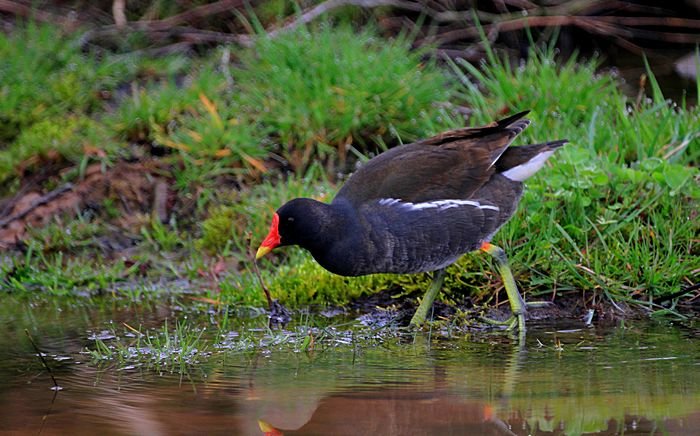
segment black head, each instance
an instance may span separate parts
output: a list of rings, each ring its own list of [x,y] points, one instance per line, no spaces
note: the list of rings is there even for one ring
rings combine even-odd
[[[280,245],[298,245],[307,248],[317,239],[318,239],[326,226],[328,221],[329,209],[328,205],[312,199],[304,198],[298,198],[288,202],[277,210],[277,214],[279,218],[278,229],[280,237]]]
[[[311,251],[319,248],[326,244],[331,234],[325,230],[333,224],[331,206],[311,199],[299,198],[290,201],[277,210],[273,217],[273,221],[268,234],[257,251],[256,259],[260,258],[278,246],[289,245],[298,245]]]

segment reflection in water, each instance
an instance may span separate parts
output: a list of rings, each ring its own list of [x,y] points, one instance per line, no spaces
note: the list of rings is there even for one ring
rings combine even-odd
[[[39,344],[56,356],[70,357],[51,361],[59,383],[64,387],[51,407],[51,383],[27,345],[15,331],[22,331],[22,318],[0,323],[3,333],[0,345],[0,433],[38,433],[45,418],[42,434],[90,434],[98,432],[114,434],[262,434],[257,420],[262,420],[287,435],[428,434],[620,434],[700,434],[700,344],[689,334],[663,326],[643,326],[633,329],[555,331],[552,327],[532,328],[524,348],[518,348],[500,335],[451,339],[421,335],[388,340],[379,347],[331,348],[310,353],[276,352],[238,353],[215,359],[183,376],[136,369],[99,369],[78,352],[88,343],[86,329],[95,329],[115,314],[106,312],[105,316],[64,317],[60,323],[33,334],[35,338],[51,338],[50,345]]]

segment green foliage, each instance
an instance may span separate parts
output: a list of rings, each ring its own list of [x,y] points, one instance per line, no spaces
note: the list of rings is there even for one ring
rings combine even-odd
[[[141,234],[149,245],[158,251],[172,252],[177,248],[184,244],[184,240],[180,235],[177,228],[177,224],[174,219],[167,225],[161,222],[157,219],[152,219],[150,225],[141,229]]]
[[[104,232],[104,228],[98,223],[82,217],[75,219],[65,221],[55,220],[51,222],[43,228],[33,228],[29,229],[30,239],[28,244],[37,250],[43,253],[54,253],[61,252],[73,254],[77,254],[90,248],[94,249],[98,244],[97,237]]]
[[[158,371],[166,371],[184,373],[188,366],[199,362],[200,358],[205,357],[209,354],[207,350],[208,342],[201,337],[207,328],[193,327],[185,321],[176,321],[174,329],[170,331],[167,320],[159,330],[136,329],[126,326],[128,330],[118,337],[117,331],[113,332],[114,341],[104,340],[96,338],[94,346],[88,352],[94,361],[109,360],[116,360],[123,364],[127,362],[143,364]]]
[[[15,29],[10,35],[0,33],[0,113],[0,141],[10,141],[26,128],[40,120],[72,113],[88,112],[101,107],[101,92],[111,89],[116,85],[118,77],[124,74],[125,66],[118,62],[100,61],[93,57],[82,54],[74,38],[63,37],[55,27],[30,23]]]
[[[0,290],[12,292],[24,292],[28,293],[40,291],[47,292],[53,296],[62,296],[71,295],[77,292],[87,292],[104,291],[130,276],[133,272],[133,268],[125,268],[123,262],[119,261],[115,263],[106,264],[104,259],[97,257],[90,260],[65,256],[63,251],[49,254],[45,254],[30,247],[24,258],[12,258],[9,263],[0,262]]]
[[[652,98],[631,103],[621,92],[612,76],[594,73],[598,63],[574,58],[563,64],[557,63],[553,48],[537,51],[516,68],[489,51],[489,62],[480,69],[464,62],[453,69],[464,85],[463,94],[469,105],[477,108],[478,124],[499,116],[494,111],[504,107],[513,110],[532,109],[533,126],[523,134],[525,143],[564,138],[573,140],[550,160],[550,167],[526,183],[527,189],[518,213],[495,238],[508,248],[515,271],[520,270],[521,286],[548,294],[552,289],[593,291],[618,300],[640,295],[647,299],[676,292],[684,279],[690,277],[700,266],[694,239],[700,229],[697,220],[692,218],[700,200],[699,171],[689,164],[697,161],[700,138],[700,109],[677,106],[665,100],[656,86]]]
[[[451,89],[443,73],[431,62],[421,61],[422,52],[409,51],[410,43],[405,36],[389,41],[378,39],[370,30],[354,31],[348,27],[335,28],[324,26],[313,32],[303,29],[279,35],[273,39],[261,36],[253,49],[242,54],[240,67],[232,72],[241,92],[238,96],[241,106],[255,118],[271,129],[282,144],[284,156],[296,167],[304,168],[313,157],[345,156],[347,146],[351,144],[362,150],[368,150],[372,139],[387,139],[398,136],[404,140],[412,140],[427,134],[437,121],[441,129],[453,124],[446,111],[435,105],[451,99]]]
[[[251,169],[263,169],[262,160],[269,152],[266,129],[239,107],[231,97],[232,92],[223,75],[206,64],[183,80],[174,78],[149,83],[144,87],[136,90],[128,99],[124,100],[115,113],[108,118],[108,122],[117,135],[132,141],[147,141],[176,152],[175,157],[179,162],[173,169],[177,190],[184,192],[192,192],[200,188],[206,189],[218,176],[247,174]]]
[[[512,112],[531,108],[530,118],[535,122],[523,135],[523,142],[563,137],[574,139],[577,145],[612,163],[629,164],[656,157],[678,163],[696,162],[699,151],[690,145],[700,141],[700,109],[680,107],[665,99],[656,85],[652,89],[652,97],[630,103],[611,74],[596,74],[597,60],[582,61],[574,56],[564,63],[557,62],[555,49],[551,46],[534,50],[528,59],[514,69],[508,60],[499,58],[491,51],[487,51],[489,62],[481,69],[462,60],[452,68],[463,84],[461,95],[475,109],[475,124],[487,123],[499,115],[495,112],[507,109]],[[649,70],[650,82],[655,83],[654,75]]]
[[[232,241],[236,233],[236,219],[240,216],[238,211],[231,207],[223,205],[219,205],[212,208],[209,213],[209,217],[202,223],[201,227],[202,237],[196,241],[196,246],[211,253],[221,253]]]
[[[35,156],[42,157],[49,155],[65,158],[71,163],[85,165],[88,158],[112,160],[127,149],[115,140],[114,126],[110,127],[97,117],[109,107],[112,98],[121,96],[120,85],[132,79],[154,77],[165,74],[173,75],[188,65],[184,58],[175,56],[157,60],[143,59],[136,55],[120,56],[105,54],[99,57],[89,53],[83,53],[75,37],[63,34],[54,27],[30,22],[15,29],[8,35],[0,33],[0,99],[0,143],[8,144],[0,155],[0,181],[5,181],[11,177],[18,165]],[[122,110],[129,119],[125,127],[116,122],[118,134],[129,129],[138,130],[141,115],[148,119],[149,110],[158,111],[147,105],[140,110]]]
[[[224,203],[213,207],[209,212],[209,216],[202,224],[201,237],[196,243],[197,247],[211,253],[219,251],[229,246],[242,255],[241,259],[245,261],[250,260],[247,256],[251,239],[255,242],[262,241],[268,231],[273,212],[285,202],[298,197],[304,197],[329,200],[334,189],[328,181],[321,165],[312,165],[304,176],[292,176],[285,180],[281,180],[276,183],[264,182],[238,194],[231,198],[224,198]]]
[[[239,108],[224,104],[218,106],[204,94],[199,94],[201,106],[192,111],[170,135],[157,134],[156,139],[161,143],[176,149],[182,150],[195,157],[209,159],[220,159],[225,162],[234,162],[238,164],[259,166],[258,160],[266,156],[269,150],[266,145],[265,130],[253,120],[247,118]]]
[[[135,87],[128,99],[123,100],[113,115],[107,118],[107,122],[117,134],[129,140],[136,141],[154,140],[157,133],[162,134],[169,131],[171,125],[177,125],[185,116],[189,112],[195,112],[200,102],[200,95],[219,95],[226,91],[226,83],[223,77],[212,69],[205,67],[181,80],[174,77],[149,81],[144,85]]]
[[[314,303],[329,304],[344,304],[355,298],[380,290],[382,285],[386,283],[378,275],[355,278],[349,278],[333,274],[325,270],[307,253],[302,253],[296,249],[291,249],[296,251],[289,261],[275,268],[274,275],[270,277],[269,289],[273,297],[292,307],[304,307]]]
[[[44,119],[24,128],[13,143],[8,146],[0,155],[0,181],[6,180],[12,177],[16,168],[23,163],[34,157],[46,157],[50,154],[63,158],[74,164],[80,163],[88,156],[99,159],[107,159],[115,156],[118,151],[118,145],[110,139],[107,129],[100,123],[86,116],[70,115]]]

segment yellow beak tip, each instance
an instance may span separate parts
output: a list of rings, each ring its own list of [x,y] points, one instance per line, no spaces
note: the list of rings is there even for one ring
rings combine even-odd
[[[256,254],[255,259],[258,260],[267,254],[271,251],[271,248],[266,246],[260,246],[257,251]]]

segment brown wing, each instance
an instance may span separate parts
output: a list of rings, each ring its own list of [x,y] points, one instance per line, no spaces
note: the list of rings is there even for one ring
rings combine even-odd
[[[487,181],[495,170],[494,164],[517,135],[529,124],[529,120],[522,118],[529,112],[523,112],[483,127],[451,130],[421,141],[391,149],[372,159],[361,167],[345,184],[337,194],[336,199],[345,199],[357,206],[374,199],[393,198],[411,202],[423,202],[444,199],[467,199]]]

